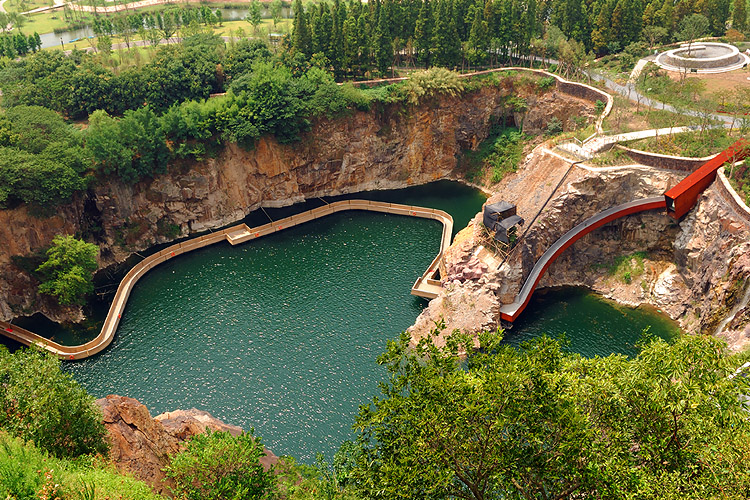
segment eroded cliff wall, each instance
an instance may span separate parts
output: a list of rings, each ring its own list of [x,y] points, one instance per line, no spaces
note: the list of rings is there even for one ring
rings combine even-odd
[[[48,246],[55,234],[83,234],[101,245],[100,268],[120,262],[133,252],[189,234],[234,223],[261,206],[284,206],[309,198],[378,189],[398,188],[453,177],[461,150],[474,148],[486,138],[493,122],[510,113],[503,109],[506,97],[512,93],[526,99],[528,111],[524,127],[542,130],[550,117],[594,116],[594,103],[554,90],[543,92],[531,83],[489,87],[458,97],[433,98],[416,107],[379,106],[369,112],[356,112],[331,120],[321,119],[295,144],[283,145],[268,137],[262,138],[250,152],[232,144],[203,162],[171,166],[168,174],[132,185],[114,181],[100,183],[84,197],[60,209],[54,217],[35,217],[24,207],[0,212],[0,241],[8,242],[0,248],[0,320],[40,312],[55,320],[80,319],[80,310],[72,308],[61,308],[37,294],[35,281],[11,260],[13,255],[27,255]]]
[[[715,334],[718,326],[741,301],[750,281],[750,222],[736,213],[714,184],[705,192],[695,208],[681,221],[677,222],[661,211],[650,211],[621,218],[585,236],[565,251],[550,267],[538,287],[584,286],[622,303],[630,305],[650,304],[669,314],[688,333]],[[448,332],[455,328],[473,331],[495,328],[500,325],[500,307],[514,299],[534,264],[556,240],[575,225],[605,209],[631,200],[660,195],[684,177],[684,173],[640,167],[626,167],[613,170],[574,168],[568,180],[552,198],[527,234],[505,264],[498,269],[501,259],[480,248],[490,246],[476,218],[447,253],[448,276],[444,293],[422,313],[410,331],[415,339],[426,335],[440,316],[446,320]],[[555,179],[566,167],[565,162],[538,151],[507,185],[523,185],[525,178],[533,179],[537,171]],[[742,349],[750,340],[750,307],[738,310],[722,335],[734,349]],[[635,252],[644,253],[643,267],[627,279],[611,274],[617,258],[633,259],[633,268],[637,267]],[[542,204],[526,207],[531,196],[516,200],[528,222]],[[507,197],[507,192],[501,192],[488,200],[494,202]]]

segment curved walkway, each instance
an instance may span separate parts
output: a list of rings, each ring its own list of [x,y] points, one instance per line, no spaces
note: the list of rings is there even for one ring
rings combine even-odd
[[[664,196],[660,196],[633,201],[607,209],[585,220],[567,232],[548,249],[536,263],[526,280],[521,290],[512,303],[502,306],[500,310],[502,320],[513,322],[526,307],[543,274],[561,253],[582,237],[607,223],[624,216],[644,211],[667,208]]]
[[[341,211],[356,210],[370,211],[438,220],[443,224],[443,228],[439,253],[423,276],[418,279],[412,289],[413,294],[423,296],[427,293],[434,292],[434,283],[428,283],[425,277],[430,276],[436,271],[444,252],[450,244],[453,226],[452,216],[442,210],[365,200],[347,200],[333,203],[267,224],[251,228],[243,224],[187,240],[170,246],[146,258],[134,266],[121,281],[99,335],[85,344],[74,346],[64,346],[22,328],[0,321],[0,332],[8,337],[28,346],[35,344],[60,357],[67,360],[83,359],[98,353],[103,350],[112,342],[132,289],[139,279],[156,266],[179,255],[217,243],[227,241],[233,245],[258,238]]]

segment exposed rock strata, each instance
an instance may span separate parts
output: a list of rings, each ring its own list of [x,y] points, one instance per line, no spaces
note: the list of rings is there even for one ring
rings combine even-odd
[[[475,147],[487,137],[492,123],[509,113],[504,110],[506,96],[512,93],[526,98],[529,109],[524,126],[528,129],[543,129],[549,117],[593,116],[594,104],[553,90],[537,96],[538,89],[532,83],[500,88],[485,88],[464,96],[432,99],[417,107],[386,106],[367,112],[357,112],[332,120],[321,119],[297,144],[282,145],[269,137],[261,138],[251,152],[231,144],[213,157],[199,163],[171,166],[168,174],[132,186],[114,181],[98,185],[88,196],[60,209],[57,217],[35,218],[24,208],[0,211],[0,240],[9,243],[0,247],[0,318],[5,320],[39,311],[56,320],[80,318],[80,311],[59,308],[35,294],[35,281],[11,263],[10,256],[29,254],[44,248],[57,233],[94,235],[101,249],[100,267],[124,261],[133,252],[189,234],[231,224],[261,206],[284,206],[309,198],[378,189],[399,188],[452,177],[461,150]]]
[[[105,426],[109,434],[110,456],[116,467],[121,471],[142,480],[158,492],[168,494],[173,483],[166,479],[162,469],[168,464],[168,456],[179,451],[184,441],[209,429],[213,431],[226,431],[238,436],[243,430],[236,426],[226,424],[206,412],[194,409],[171,412],[152,418],[147,408],[135,399],[115,395],[111,395],[96,401],[103,413]],[[279,459],[265,448],[266,455],[260,461],[268,471]]]
[[[713,186],[704,195],[695,209],[679,223],[660,212],[646,212],[619,219],[591,233],[568,249],[552,264],[540,283],[540,287],[582,285],[628,305],[652,304],[677,320],[682,328],[691,333],[713,333],[720,322],[740,300],[750,278],[750,225],[734,213]],[[448,276],[445,292],[431,303],[410,329],[415,340],[425,335],[439,318],[444,318],[448,332],[457,327],[472,332],[499,326],[499,307],[512,301],[536,261],[551,244],[574,225],[606,208],[635,199],[659,195],[680,180],[681,174],[653,170],[624,168],[620,171],[577,173],[552,200],[507,263],[499,270],[493,266],[479,277],[475,277],[477,266],[473,261],[483,241],[478,217],[451,248],[447,255]],[[616,257],[647,251],[643,274],[626,284],[609,275],[608,269]],[[750,306],[738,312],[722,336],[736,349],[750,341]],[[494,202],[507,195],[498,193],[487,202]]]

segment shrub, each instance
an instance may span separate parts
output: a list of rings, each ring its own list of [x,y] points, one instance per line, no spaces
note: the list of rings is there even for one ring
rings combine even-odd
[[[0,427],[23,439],[32,441],[41,448],[58,457],[74,457],[84,454],[106,452],[107,446],[101,412],[90,395],[69,375],[60,370],[59,361],[55,356],[37,349],[22,349],[11,355],[4,347],[0,345]]]
[[[633,67],[635,63],[635,59],[631,54],[627,53],[622,53],[619,57],[620,67],[621,71],[625,72],[630,71]]]
[[[549,89],[555,86],[555,82],[556,82],[555,78],[551,76],[546,76],[548,77],[543,77],[537,80],[536,84],[539,89],[544,91]]]
[[[555,116],[552,116],[547,124],[546,130],[546,134],[551,135],[560,134],[563,130],[563,124],[561,120]]]
[[[648,55],[649,51],[649,46],[646,42],[638,41],[629,44],[625,49],[625,53],[629,54],[634,58],[640,58]]]
[[[56,297],[61,305],[83,304],[85,296],[93,291],[93,272],[97,267],[96,257],[98,253],[98,246],[78,240],[72,236],[56,235],[53,240],[53,245],[47,252],[48,259],[36,270],[44,277],[39,287],[40,292]]]
[[[177,497],[189,500],[256,499],[272,498],[276,488],[276,478],[269,472],[265,471],[259,461],[264,452],[260,438],[254,437],[252,428],[250,432],[234,437],[226,432],[208,432],[193,437],[183,451],[171,457],[170,463],[165,470],[168,477],[173,478],[176,486],[173,491]]]
[[[144,483],[117,473],[112,466],[102,464],[102,459],[82,457],[73,460],[53,458],[32,444],[10,436],[0,430],[0,498],[19,500],[53,499],[68,500],[91,500],[98,499],[121,500],[160,500],[164,498],[156,494]]]
[[[414,105],[418,104],[421,98],[444,94],[452,96],[458,95],[465,87],[458,74],[447,69],[438,67],[434,67],[427,70],[414,73],[403,85],[403,90],[406,101],[410,104]]]

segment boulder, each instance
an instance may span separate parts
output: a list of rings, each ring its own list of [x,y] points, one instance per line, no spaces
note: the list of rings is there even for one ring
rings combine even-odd
[[[110,456],[114,464],[120,471],[131,475],[145,482],[157,492],[166,495],[171,495],[170,486],[174,485],[167,479],[162,469],[168,464],[170,454],[178,452],[188,439],[209,429],[216,431],[226,431],[236,436],[244,431],[239,427],[227,424],[205,412],[197,409],[179,410],[162,414],[152,418],[147,408],[135,399],[117,395],[110,395],[95,401],[102,411],[104,424],[109,434]],[[271,469],[278,461],[278,457],[265,448],[265,456],[260,458],[265,470]]]

